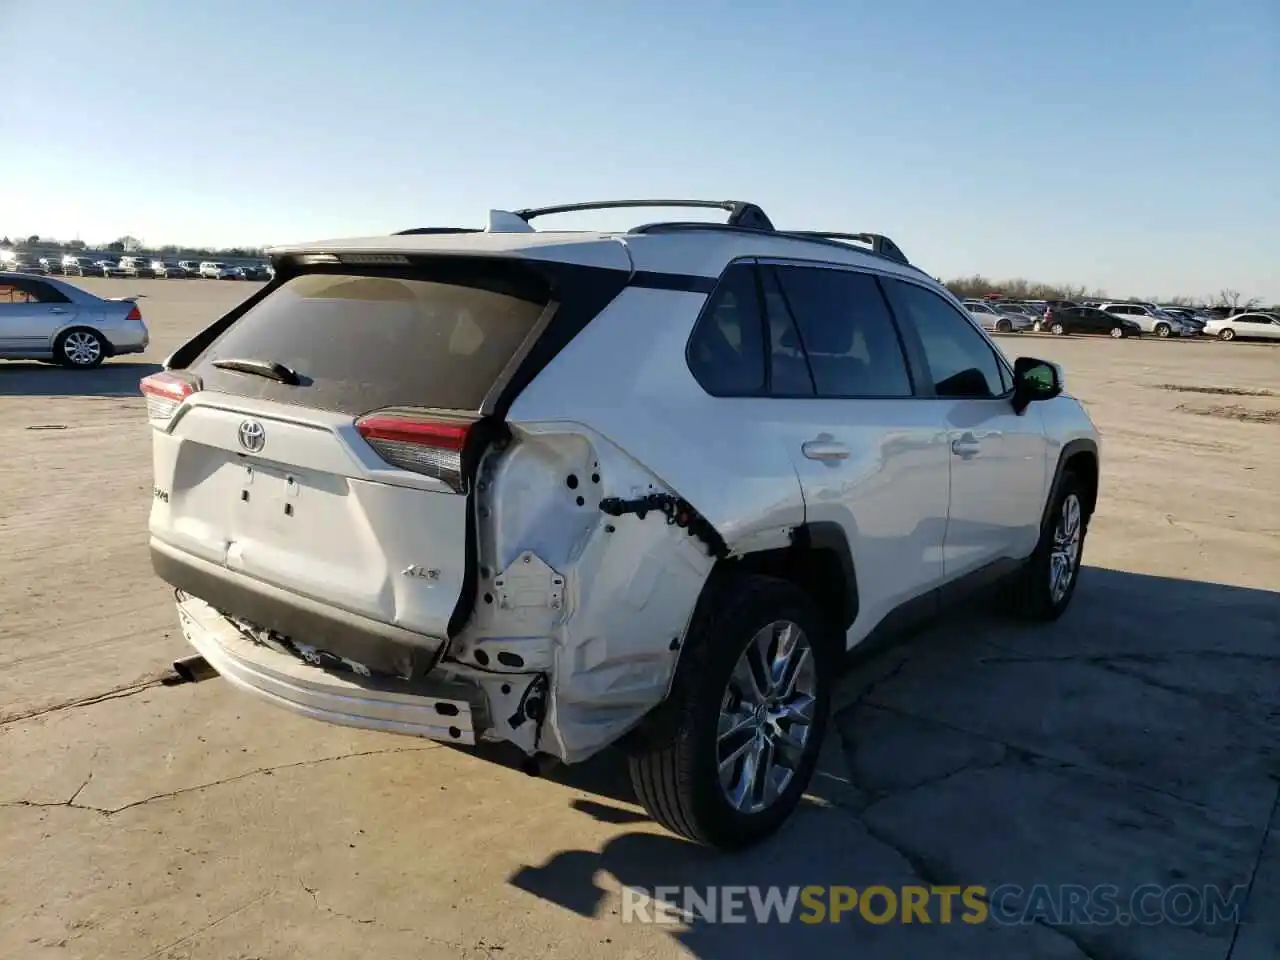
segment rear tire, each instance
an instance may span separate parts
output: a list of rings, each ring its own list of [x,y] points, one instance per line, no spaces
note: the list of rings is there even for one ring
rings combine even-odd
[[[1234,339],[1236,335],[1233,329],[1227,328],[1219,332],[1219,339],[1223,341],[1230,341]]]
[[[1053,323],[1050,329],[1051,333],[1056,336],[1061,336],[1065,334],[1065,327],[1060,323]]]
[[[1171,333],[1171,328],[1168,324],[1160,323],[1155,328],[1155,332],[1158,337],[1165,338],[1169,337]]]
[[[105,340],[96,331],[86,328],[73,328],[60,334],[54,344],[56,360],[63,366],[78,369],[90,369],[98,367],[107,356],[108,346]]]
[[[1110,336],[1115,339],[1124,338],[1126,333],[1122,327],[1117,326],[1110,329]]]
[[[1058,619],[1069,605],[1076,588],[1090,516],[1085,505],[1084,485],[1075,473],[1069,471],[1063,477],[1036,548],[1006,592],[1005,599],[1007,608],[1016,615],[1026,619],[1049,622]]]
[[[653,819],[671,831],[697,843],[726,850],[739,849],[759,841],[776,831],[796,807],[812,776],[825,732],[836,660],[833,633],[806,594],[790,582],[766,576],[731,576],[709,586],[694,615],[669,698],[642,724],[629,745],[629,771],[637,797]],[[779,664],[776,653],[791,644],[792,680],[771,684],[762,666]],[[764,776],[751,778],[753,760]],[[761,652],[761,657],[749,659],[749,649]]]
[[[1005,320],[1000,320],[996,322],[995,329],[999,332],[1012,332],[1012,322]]]

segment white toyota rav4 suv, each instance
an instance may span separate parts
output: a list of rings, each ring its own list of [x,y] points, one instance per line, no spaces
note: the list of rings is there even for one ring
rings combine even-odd
[[[637,796],[659,822],[694,841],[731,849],[775,830],[806,790],[825,730],[833,681],[845,651],[978,587],[1002,585],[1010,605],[1031,618],[1055,619],[1070,602],[1099,485],[1098,435],[1052,363],[1023,358],[1010,365],[956,299],[880,235],[782,232],[752,203],[629,201],[491,214],[488,229],[426,228],[397,235],[276,248],[274,280],[170,356],[163,371],[143,381],[155,446],[150,548],[156,573],[175,588],[181,627],[204,661],[230,682],[283,708],[326,721],[457,742],[509,741],[530,765],[582,761],[615,742],[628,756]],[[572,209],[675,205],[725,208],[728,224],[657,222],[624,233],[534,232],[530,219]]]

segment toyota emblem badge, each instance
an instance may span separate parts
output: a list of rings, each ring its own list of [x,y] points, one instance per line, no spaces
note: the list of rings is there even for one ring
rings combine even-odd
[[[243,449],[251,453],[256,453],[262,450],[265,444],[265,429],[259,421],[248,419],[239,424],[238,437],[239,443]]]

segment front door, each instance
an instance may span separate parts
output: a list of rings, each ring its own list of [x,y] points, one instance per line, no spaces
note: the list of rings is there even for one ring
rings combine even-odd
[[[949,509],[943,552],[944,574],[948,582],[1005,558],[1021,558],[1031,554],[1038,538],[1046,470],[1046,447],[1040,410],[1033,405],[1020,416],[1011,408],[1012,374],[998,352],[963,313],[938,294],[922,286],[905,281],[884,280],[886,291],[903,328],[917,336],[929,369],[935,398],[927,403],[947,434],[951,466]]]

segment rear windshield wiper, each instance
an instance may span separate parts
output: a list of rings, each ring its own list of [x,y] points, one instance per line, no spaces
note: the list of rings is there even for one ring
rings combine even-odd
[[[212,365],[216,368],[266,377],[288,385],[297,385],[301,382],[298,373],[291,368],[279,362],[250,359],[227,358],[212,361]]]

